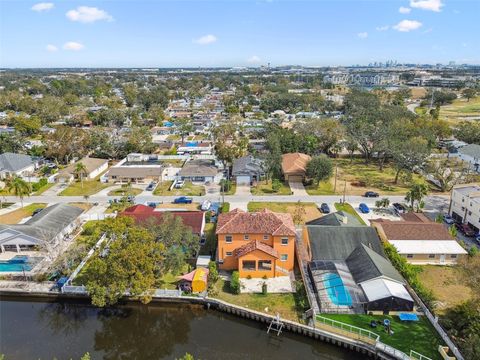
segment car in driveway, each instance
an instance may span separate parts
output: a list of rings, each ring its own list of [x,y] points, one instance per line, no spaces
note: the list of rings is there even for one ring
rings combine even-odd
[[[185,183],[185,181],[184,180],[180,180],[176,182],[174,186],[175,189],[180,189],[184,187]]]
[[[155,187],[156,183],[152,182],[147,186],[146,191],[153,191]]]
[[[201,210],[204,211],[208,211],[210,208],[212,204],[211,203],[209,200],[204,200],[206,201],[202,202],[201,206]]]
[[[323,203],[322,203],[320,207],[320,209],[321,213],[325,214],[329,214],[330,213],[330,209],[328,205],[329,204]]]
[[[475,239],[476,242],[479,246],[480,244],[480,233],[478,234],[477,235]]]
[[[451,225],[455,223],[455,220],[449,215],[447,214],[443,216],[443,220],[446,224]]]
[[[394,209],[395,213],[400,214],[406,213],[407,211],[407,207],[399,203],[393,203],[392,205]]]
[[[193,201],[194,200],[190,197],[183,196],[181,197],[175,198],[173,202],[175,204],[191,204]]]
[[[377,192],[371,191],[367,191],[366,193],[365,191],[364,197],[370,198],[371,197],[379,197],[379,194]]]
[[[38,208],[34,210],[32,214],[32,216],[34,216],[41,212],[43,209],[44,208]]]
[[[473,237],[476,235],[474,230],[468,224],[464,223],[455,223],[456,228],[464,235],[467,237]]]
[[[370,210],[366,203],[362,203],[359,205],[359,209],[362,213],[366,214],[370,212]]]

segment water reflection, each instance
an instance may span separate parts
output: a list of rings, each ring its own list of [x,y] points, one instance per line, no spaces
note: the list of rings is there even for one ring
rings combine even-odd
[[[80,302],[65,302],[45,303],[30,301],[8,301],[4,297],[0,303],[0,353],[4,353],[9,360],[24,359],[78,359],[88,351],[93,359],[121,360],[126,359],[176,359],[188,352],[194,355],[196,359],[309,359],[348,360],[366,359],[360,355],[317,341],[285,332],[281,336],[267,335],[265,325],[242,319],[214,311],[206,311],[196,306],[166,305],[130,305],[107,309],[97,309]]]

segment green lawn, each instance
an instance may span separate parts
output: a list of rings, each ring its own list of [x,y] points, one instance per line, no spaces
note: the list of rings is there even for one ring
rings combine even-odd
[[[34,193],[33,195],[36,196],[43,194],[45,191],[49,189],[55,185],[57,185],[54,183],[48,183],[35,192]]]
[[[169,190],[169,189],[173,182],[168,180],[167,182],[163,182],[157,185],[157,186],[153,193],[154,195],[165,196],[177,196],[181,195],[186,196],[201,196],[205,195],[205,190],[204,186],[199,185],[195,185],[190,182],[185,182],[185,184],[182,188]]]
[[[45,208],[47,204],[43,203],[33,203],[28,205],[27,205],[22,208],[15,210],[3,215],[0,215],[0,224],[16,224],[20,222],[24,218],[32,216],[33,212],[37,209],[41,208]]]
[[[236,189],[236,183],[231,182],[230,189],[223,194],[225,195],[235,195]]]
[[[350,204],[346,203],[336,203],[334,204],[337,211],[343,211],[352,215],[356,217],[360,222],[362,224],[366,225],[365,221],[364,221]]]
[[[261,312],[268,313],[273,315],[277,313],[283,318],[295,321],[304,322],[302,318],[305,309],[302,308],[300,304],[303,299],[299,299],[299,295],[295,293],[279,294],[233,294],[230,290],[229,281],[220,280],[215,285],[216,295],[214,297],[227,302]]]
[[[88,196],[93,195],[106,188],[113,184],[107,183],[103,183],[98,180],[92,180],[90,181],[83,181],[83,187],[81,181],[75,181],[71,183],[68,187],[59,194],[61,196],[82,196],[86,195]]]
[[[334,195],[335,193],[333,187],[333,185],[331,181],[323,181],[318,184],[318,185],[315,183],[305,186],[306,190],[309,195]],[[338,189],[338,183],[337,185],[337,191]]]
[[[5,202],[0,202],[0,209],[8,208],[9,206],[13,205],[13,203]]]
[[[120,188],[120,189],[113,190],[108,193],[109,196],[119,196],[132,195],[134,196],[139,194],[143,191],[140,189],[136,188],[132,188],[127,191],[128,190],[124,188]]]
[[[280,188],[277,192],[274,192],[272,188],[272,181],[270,180],[267,182],[263,181],[259,181],[256,186],[251,187],[251,193],[254,195],[290,195],[293,193],[292,192],[288,184],[289,183],[284,182],[280,183],[282,184]]]
[[[454,100],[452,104],[441,106],[440,113],[440,118],[448,121],[454,123],[460,121],[465,120],[466,117],[478,117],[480,113],[480,95],[475,98],[469,100],[468,102],[466,99],[458,99]]]
[[[380,341],[408,354],[413,350],[432,359],[442,359],[438,351],[438,345],[443,344],[440,338],[432,326],[424,316],[420,316],[419,322],[403,322],[399,320],[398,316],[370,315],[329,314],[322,314],[322,316],[329,318],[371,331],[380,335]],[[370,325],[371,320],[375,320],[383,322],[383,319],[389,319],[392,325],[393,335],[388,335],[385,331],[383,326],[377,326],[377,328],[371,328]]]

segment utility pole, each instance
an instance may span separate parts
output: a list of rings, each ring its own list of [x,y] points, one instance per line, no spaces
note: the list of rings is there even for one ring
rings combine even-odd
[[[335,160],[335,172],[334,187],[334,193],[336,192],[337,180],[338,169],[338,165],[336,159]]]
[[[343,203],[347,202],[346,201],[346,178],[344,181],[344,186],[343,199]]]

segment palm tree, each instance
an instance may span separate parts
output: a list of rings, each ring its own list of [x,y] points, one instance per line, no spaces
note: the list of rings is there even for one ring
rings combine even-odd
[[[8,181],[7,186],[8,190],[20,198],[22,207],[23,207],[23,200],[25,196],[29,196],[31,192],[31,185],[27,182],[21,178],[17,176],[15,176]]]
[[[417,213],[423,206],[423,199],[427,194],[428,196],[428,185],[424,183],[416,183],[412,185],[410,189],[406,194],[405,200],[409,202],[413,211],[414,207],[415,202],[417,202]]]
[[[79,163],[76,163],[74,171],[75,174],[80,177],[82,189],[83,189],[83,177],[87,172],[86,166],[81,162],[77,162]]]

